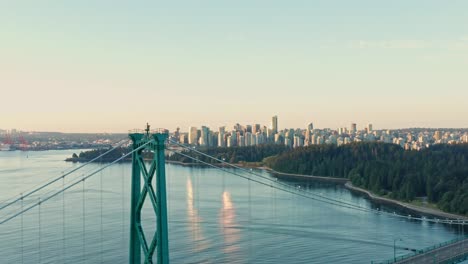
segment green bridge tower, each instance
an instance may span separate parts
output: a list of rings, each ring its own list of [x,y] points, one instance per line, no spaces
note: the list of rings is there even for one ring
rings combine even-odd
[[[153,263],[153,256],[156,249],[158,264],[169,264],[168,229],[166,195],[165,162],[165,141],[168,137],[168,133],[162,130],[156,132],[150,131],[150,127],[147,123],[147,129],[141,132],[137,131],[130,132],[129,135],[133,143],[133,150],[143,147],[137,151],[133,153],[132,160],[131,208],[130,215],[130,245],[129,264],[141,264],[141,250],[144,254],[144,263]],[[149,196],[156,218],[156,230],[149,245],[141,224],[141,214],[143,205],[147,196]],[[144,158],[151,157],[149,171],[146,166]],[[155,175],[155,187],[152,183]]]

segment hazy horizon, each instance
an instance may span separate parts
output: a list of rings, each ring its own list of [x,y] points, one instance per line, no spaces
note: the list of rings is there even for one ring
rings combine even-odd
[[[435,128],[468,127],[468,76],[466,72],[468,65],[468,2],[410,1],[379,2],[367,0],[347,2],[323,1],[237,1],[233,2],[209,0],[202,3],[173,1],[167,2],[142,1],[137,4],[108,1],[53,2],[49,3],[19,1],[0,3],[0,83],[2,98],[0,105],[0,128],[39,131],[110,133],[125,133],[130,129],[143,128],[147,121],[153,126],[186,131],[188,127],[206,125],[214,128],[237,123],[270,125],[271,115],[278,115],[280,128],[301,128],[312,122],[316,127],[334,129],[356,123],[360,128],[371,122],[375,129],[389,128],[430,127]]]

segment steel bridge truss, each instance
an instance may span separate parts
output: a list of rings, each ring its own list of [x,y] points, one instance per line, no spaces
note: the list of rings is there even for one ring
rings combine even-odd
[[[153,256],[156,250],[157,260],[157,264],[169,264],[168,232],[166,194],[165,165],[165,141],[168,137],[168,133],[150,133],[149,125],[145,133],[130,133],[129,136],[133,143],[133,151],[147,143],[144,147],[133,153],[132,160],[131,208],[130,214],[130,246],[129,263],[134,264],[141,264],[141,253],[143,250],[144,256],[144,263],[153,263]],[[150,243],[144,233],[141,220],[142,208],[148,195],[156,217],[156,229]],[[145,164],[144,153],[153,152],[149,170]],[[155,186],[153,186],[153,179],[155,179]]]

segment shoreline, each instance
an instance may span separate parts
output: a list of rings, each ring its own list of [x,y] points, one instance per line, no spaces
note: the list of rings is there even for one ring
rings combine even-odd
[[[316,181],[337,184],[341,185],[352,192],[357,193],[366,197],[375,203],[385,205],[392,206],[404,211],[410,212],[413,214],[418,214],[437,218],[455,220],[468,220],[467,216],[458,215],[431,208],[423,207],[388,198],[378,196],[368,190],[355,186],[346,178],[341,178],[309,175],[279,172],[265,166],[259,166],[259,163],[238,163],[233,165],[244,168],[257,169],[263,170],[275,175],[280,179],[287,179],[307,181]],[[166,164],[172,164],[187,167],[211,167],[207,165],[199,163],[185,163],[177,161],[172,161],[166,160]],[[212,165],[225,168],[231,166],[217,163]],[[84,162],[84,160],[75,160],[77,161],[68,160],[66,161],[79,162]],[[120,162],[128,162],[130,161],[124,160]]]
[[[437,218],[444,218],[454,220],[468,220],[468,217],[460,215],[449,213],[436,209],[428,208],[414,205],[410,204],[400,201],[388,198],[380,197],[365,189],[358,187],[354,186],[348,179],[344,178],[338,178],[318,176],[295,174],[278,172],[270,168],[266,167],[259,167],[259,169],[263,169],[268,171],[272,173],[272,174],[284,176],[284,178],[288,178],[310,180],[335,183],[341,184],[345,188],[353,192],[358,193],[365,196],[374,202],[380,204],[393,206],[416,214],[420,214],[424,216],[429,216]]]
[[[233,165],[244,168],[253,168],[267,171],[268,172],[277,176],[277,178],[298,180],[315,181],[332,183],[341,185],[352,192],[357,193],[366,197],[375,203],[396,207],[402,210],[421,215],[444,219],[457,220],[468,220],[468,217],[460,215],[449,213],[436,209],[418,206],[392,199],[378,196],[367,190],[353,185],[347,178],[341,178],[318,176],[298,174],[279,172],[265,166],[258,166],[241,163],[233,164]],[[208,166],[203,164],[191,163],[184,163],[175,161],[165,162],[172,164],[186,166]],[[228,165],[216,164],[216,166],[229,167]]]

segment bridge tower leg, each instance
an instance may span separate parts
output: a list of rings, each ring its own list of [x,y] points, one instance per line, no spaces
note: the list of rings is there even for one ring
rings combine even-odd
[[[132,155],[132,178],[130,224],[130,245],[129,264],[141,264],[142,250],[144,254],[144,263],[153,263],[153,257],[155,250],[157,254],[157,264],[169,264],[169,258],[168,233],[167,214],[166,191],[165,168],[165,141],[168,135],[167,133],[150,133],[149,124],[144,133],[130,133],[129,136],[133,143],[133,150],[140,149]],[[141,215],[143,204],[148,195],[156,217],[156,229],[150,244],[145,236],[141,223]],[[146,167],[144,157],[149,152],[153,153],[149,170]],[[155,186],[153,186],[153,179],[155,175]]]

